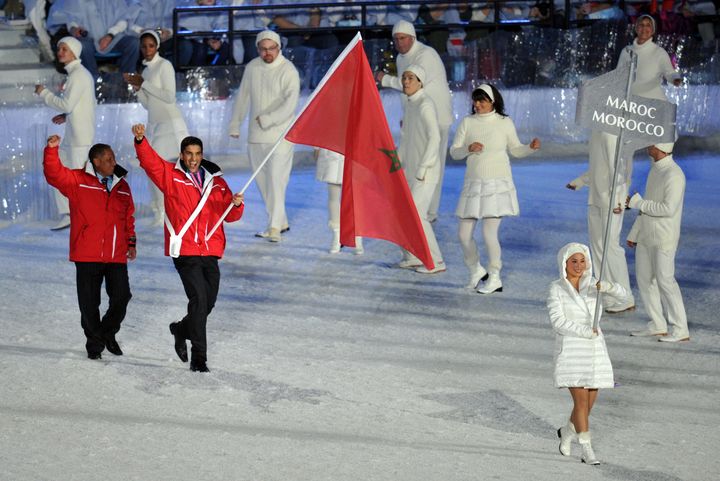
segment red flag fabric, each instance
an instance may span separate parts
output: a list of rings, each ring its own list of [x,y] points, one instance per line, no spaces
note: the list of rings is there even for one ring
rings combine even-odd
[[[430,270],[434,266],[421,223],[394,144],[371,69],[359,33],[338,58],[311,96],[306,106],[284,138],[292,142],[319,147],[345,155],[341,205],[341,218],[340,237],[342,245],[355,246],[355,236],[383,239],[401,246],[416,256]]]

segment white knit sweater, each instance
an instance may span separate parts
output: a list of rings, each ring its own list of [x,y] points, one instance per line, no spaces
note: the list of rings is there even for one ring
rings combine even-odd
[[[511,172],[508,151],[515,157],[525,157],[534,151],[527,145],[521,143],[517,135],[514,124],[510,118],[501,116],[494,111],[486,114],[476,114],[465,117],[458,127],[452,144],[450,148],[450,154],[456,161],[467,157],[467,167],[465,175],[465,182],[476,180],[505,177],[511,177]],[[473,142],[483,143],[483,149],[479,152],[471,153],[468,149]]]
[[[652,247],[659,247],[665,251],[676,250],[679,242],[683,202],[686,182],[684,174],[671,155],[663,158],[653,163],[648,176],[644,199],[638,192],[632,196],[628,207],[640,210],[640,214],[637,218],[628,236],[628,240]]]
[[[237,94],[229,127],[229,135],[239,135],[241,123],[249,111],[248,134],[248,143],[275,143],[294,117],[299,97],[300,82],[298,73],[293,64],[281,54],[270,64],[266,64],[259,56],[249,62],[245,69],[239,90]]]
[[[63,143],[72,147],[83,146],[88,146],[93,144],[95,129],[95,110],[96,102],[94,92],[94,81],[92,76],[79,60],[75,60],[64,66],[68,74],[62,94],[57,96],[45,88],[40,94],[46,105],[63,113],[67,114],[65,132]]]
[[[169,61],[156,54],[152,60],[143,62],[145,68],[142,73],[144,80],[141,89],[137,92],[138,100],[148,111],[148,123],[153,125],[178,119],[182,119],[182,115],[176,103],[176,84],[174,68]]]
[[[666,51],[650,40],[640,45],[636,40],[629,46],[622,50],[618,63],[619,66],[630,61],[628,49],[634,51],[638,57],[637,64],[636,79],[632,86],[632,94],[654,99],[667,100],[664,92],[661,86],[663,77],[669,82],[681,78],[675,70]]]
[[[433,102],[423,88],[410,97],[403,95],[405,107],[401,135],[400,145],[398,154],[409,181],[413,178],[430,183],[438,183],[440,176],[439,147],[441,139],[436,110]]]

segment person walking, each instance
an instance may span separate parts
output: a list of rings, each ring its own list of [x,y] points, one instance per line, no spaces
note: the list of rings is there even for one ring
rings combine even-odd
[[[455,214],[460,218],[458,234],[462,248],[464,261],[471,275],[467,287],[483,294],[502,292],[503,286],[500,276],[502,267],[500,242],[498,236],[499,228],[503,217],[519,215],[519,206],[507,151],[515,157],[524,157],[540,149],[541,141],[535,137],[529,145],[522,144],[518,138],[514,124],[504,111],[504,101],[502,95],[493,85],[483,84],[472,92],[473,114],[464,118],[458,127],[450,151],[451,156],[457,160],[468,158],[463,187]],[[478,219],[482,219],[483,236],[488,258],[487,270],[480,262],[477,245],[473,238]],[[487,281],[481,286],[477,286],[482,280]]]
[[[670,143],[662,143],[647,148],[648,153],[653,161],[647,181],[644,198],[638,193],[627,197],[626,206],[631,209],[637,209],[639,214],[627,238],[627,245],[631,248],[636,248],[636,277],[642,300],[650,319],[645,329],[631,332],[632,336],[657,336],[659,341],[666,342],[690,341],[686,313],[680,289],[675,277],[675,256],[679,242],[685,187],[686,182],[684,174],[673,158],[672,154],[674,145]],[[667,327],[668,323],[673,327],[672,332],[668,335]]]
[[[155,30],[145,30],[140,37],[140,47],[145,67],[141,75],[133,74],[122,74],[125,80],[137,94],[138,99],[148,112],[147,136],[157,153],[164,159],[173,159],[179,155],[178,148],[183,138],[188,136],[187,128],[181,112],[176,103],[176,89],[175,70],[169,61],[161,57],[158,51],[161,40],[160,35]],[[154,215],[155,224],[162,225],[164,218],[164,202],[162,194],[155,184],[150,181],[150,188],[152,199],[151,205]]]
[[[225,220],[229,222],[240,220],[244,209],[243,194],[239,193],[233,195],[224,179],[219,166],[203,158],[203,145],[201,140],[195,137],[185,137],[180,146],[180,157],[175,163],[167,162],[154,151],[145,137],[145,125],[136,123],[132,128],[135,139],[135,148],[141,167],[164,194],[165,202],[165,255],[170,256],[179,275],[188,299],[187,312],[181,321],[171,323],[169,327],[175,341],[175,351],[182,362],[188,362],[186,339],[192,344],[190,370],[198,372],[209,372],[207,365],[207,340],[206,329],[207,319],[215,304],[219,290],[220,274],[218,260],[223,256],[226,240],[222,223],[213,230],[228,206],[233,205]]]
[[[136,236],[134,226],[134,205],[130,187],[124,178],[128,171],[117,164],[111,147],[105,144],[95,144],[89,151],[89,159],[81,169],[66,168],[59,159],[60,136],[52,135],[48,139],[44,152],[43,169],[47,181],[69,199],[70,231],[70,248],[69,259],[76,265],[76,286],[82,326],[86,337],[86,348],[88,359],[101,359],[102,352],[105,348],[114,355],[123,355],[116,338],[131,298],[127,261],[136,259]],[[101,288],[104,281],[108,298],[108,307],[104,315],[100,318]]]
[[[597,280],[593,277],[590,251],[587,246],[577,243],[569,243],[561,248],[557,256],[559,278],[551,283],[547,300],[550,321],[556,336],[554,355],[554,385],[558,388],[568,388],[573,401],[573,409],[567,424],[556,431],[560,439],[559,450],[562,455],[570,456],[573,441],[577,441],[582,449],[581,462],[593,465],[600,464],[592,448],[589,421],[589,417],[598,395],[598,389],[614,388],[614,377],[602,330],[593,326],[593,315],[600,291],[604,294],[603,298],[622,298],[626,293],[620,284]]]
[[[275,149],[267,163],[257,174],[256,181],[265,205],[268,217],[268,227],[255,235],[273,242],[280,242],[282,233],[290,230],[285,205],[286,191],[292,167],[293,153],[293,145],[280,137],[293,120],[299,97],[300,84],[299,75],[293,64],[282,54],[280,36],[269,29],[259,33],[256,38],[256,45],[259,55],[247,64],[234,104],[229,130],[230,137],[239,138],[241,123],[249,112],[248,131],[248,151],[251,166],[255,171],[279,140],[281,144]]]
[[[82,50],[82,45],[78,40],[72,37],[64,37],[58,43],[57,55],[60,63],[64,65],[68,75],[61,94],[56,95],[49,91],[45,86],[40,84],[35,86],[35,93],[41,96],[46,105],[62,113],[52,117],[52,122],[59,125],[66,124],[64,139],[60,148],[60,158],[71,169],[81,168],[87,158],[89,149],[93,142],[95,130],[95,112],[96,102],[94,94],[94,81],[88,70],[81,64],[80,57]],[[51,230],[61,230],[70,227],[71,219],[68,200],[61,192],[56,190],[55,197],[59,218],[57,223]]]

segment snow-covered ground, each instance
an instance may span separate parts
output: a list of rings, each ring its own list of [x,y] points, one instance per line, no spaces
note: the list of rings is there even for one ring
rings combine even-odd
[[[435,227],[449,269],[446,273],[427,276],[387,267],[401,257],[398,247],[383,241],[366,240],[366,255],[327,254],[331,234],[326,226],[326,191],[309,168],[292,173],[288,203],[292,229],[278,245],[251,236],[264,225],[264,209],[254,186],[249,190],[245,219],[228,227],[228,249],[223,260],[220,296],[208,324],[210,374],[195,374],[176,359],[167,325],[183,316],[186,299],[172,263],[161,254],[161,230],[140,218],[138,258],[130,267],[133,298],[118,339],[126,355],[117,358],[106,352],[102,361],[87,360],[76,301],[74,267],[67,259],[67,233],[49,232],[51,222],[11,224],[0,231],[0,479],[9,481],[70,480],[311,480],[628,480],[716,480],[720,469],[720,407],[720,298],[718,154],[680,156],[688,180],[677,275],[686,303],[692,341],[672,346],[627,335],[647,320],[641,304],[636,312],[605,318],[602,323],[619,387],[601,392],[591,419],[595,451],[604,464],[593,468],[580,463],[577,445],[568,459],[558,453],[555,429],[566,421],[571,405],[567,391],[552,388],[553,336],[545,308],[546,287],[557,276],[556,251],[569,240],[586,242],[585,193],[565,190],[564,184],[585,169],[581,162],[523,161],[513,167],[523,213],[502,223],[505,292],[484,297],[462,287],[466,281],[453,213],[462,182],[463,167],[448,166],[441,216]],[[636,185],[641,191],[650,162],[640,154],[636,160]],[[248,173],[236,171],[227,176],[231,186],[241,186]],[[627,232],[634,214],[626,216]]]

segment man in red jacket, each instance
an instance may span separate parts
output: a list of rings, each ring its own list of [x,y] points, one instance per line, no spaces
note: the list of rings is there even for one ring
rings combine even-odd
[[[48,139],[44,154],[44,173],[48,183],[68,198],[71,222],[69,260],[75,262],[78,299],[81,316],[81,324],[85,333],[87,354],[90,359],[100,359],[104,348],[116,355],[123,354],[115,338],[126,313],[126,309],[131,297],[126,260],[134,260],[136,256],[136,240],[134,226],[134,206],[129,184],[123,179],[128,171],[116,164],[114,153],[109,145],[101,144],[93,145],[89,152],[89,160],[82,169],[69,169],[61,163],[58,151],[60,136],[52,135]],[[99,311],[103,279],[109,298],[108,308],[101,320]]]
[[[145,138],[145,127],[141,123],[131,127],[135,138],[135,148],[140,164],[151,180],[164,193],[165,213],[165,254],[173,258],[174,265],[179,274],[189,301],[186,315],[182,320],[170,324],[170,332],[174,336],[176,353],[183,363],[188,361],[186,340],[190,340],[192,357],[190,367],[191,371],[208,372],[206,330],[207,318],[215,304],[219,288],[220,274],[218,263],[224,252],[225,244],[225,235],[222,223],[214,230],[221,217],[230,204],[235,205],[224,220],[232,222],[240,219],[244,210],[243,193],[232,194],[218,165],[203,159],[203,142],[195,137],[186,137],[181,143],[180,159],[174,164],[164,160],[155,152]]]

